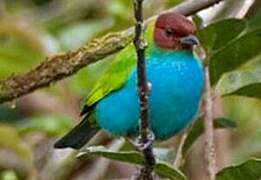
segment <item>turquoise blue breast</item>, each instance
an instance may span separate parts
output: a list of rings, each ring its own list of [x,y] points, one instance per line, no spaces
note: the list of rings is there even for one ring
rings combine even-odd
[[[149,103],[151,128],[157,139],[166,139],[173,136],[187,126],[187,124],[193,120],[198,111],[204,85],[204,75],[201,63],[191,53],[183,52],[164,52],[158,49],[154,51],[148,58],[147,63],[147,76],[152,85]],[[137,90],[137,74],[135,69],[126,83],[121,89],[112,93],[101,100],[96,106],[95,115],[100,126],[104,129],[115,135],[125,136],[137,134],[138,130],[139,114],[139,104]]]

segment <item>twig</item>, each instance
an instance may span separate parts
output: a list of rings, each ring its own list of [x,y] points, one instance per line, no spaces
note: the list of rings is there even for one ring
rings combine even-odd
[[[82,48],[73,52],[68,52],[63,54],[50,57],[36,68],[24,74],[13,77],[8,78],[4,80],[0,81],[0,103],[12,100],[21,96],[32,92],[37,89],[48,86],[52,83],[54,83],[71,75],[90,64],[98,61],[109,55],[110,55],[120,50],[129,44],[133,35],[133,28],[120,32],[106,35],[103,37],[92,41]],[[168,11],[174,11],[183,14],[187,16],[191,15],[201,10],[214,5],[223,0],[191,0],[185,2],[174,8],[169,9]],[[145,24],[155,19],[158,16],[154,16],[145,22]]]
[[[136,50],[137,58],[137,63],[138,85],[139,94],[140,108],[140,137],[139,142],[142,148],[142,150],[145,160],[145,165],[141,168],[140,173],[136,179],[142,179],[146,180],[153,179],[152,173],[155,162],[155,158],[153,152],[153,140],[150,140],[149,137],[150,130],[149,129],[149,90],[147,78],[146,73],[146,66],[145,57],[146,43],[144,39],[144,35],[143,12],[143,0],[133,0],[134,11],[135,21],[136,19],[135,28],[135,36],[133,42],[135,46]]]
[[[213,105],[212,90],[210,84],[209,74],[208,59],[205,64],[205,79],[206,83],[205,86],[205,95],[202,106],[203,107],[204,115],[205,140],[206,147],[205,150],[206,159],[208,164],[208,169],[207,167],[208,175],[210,180],[215,180],[216,172],[217,172],[216,153],[214,138],[213,117]],[[227,10],[227,13],[218,13],[224,15],[227,15],[224,17],[230,17],[243,18],[247,13],[252,5],[254,4],[255,0],[249,0],[247,1],[241,0],[237,2],[229,1],[225,2],[231,5],[229,7]]]
[[[205,131],[205,143],[206,145],[205,150],[205,154],[208,165],[207,169],[209,178],[211,180],[215,180],[216,170],[217,170],[216,159],[216,154],[214,141],[214,137],[213,118],[213,103],[210,83],[209,72],[209,68],[207,64],[205,66],[205,96],[203,100],[204,123]]]
[[[182,154],[182,150],[186,139],[188,134],[185,132],[181,135],[180,141],[178,145],[178,149],[176,155],[175,161],[174,161],[173,165],[178,168],[178,166],[179,168],[182,162],[182,157],[183,159]]]

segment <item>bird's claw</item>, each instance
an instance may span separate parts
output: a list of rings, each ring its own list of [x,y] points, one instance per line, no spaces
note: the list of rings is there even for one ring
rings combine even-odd
[[[148,148],[151,147],[155,139],[155,136],[153,132],[151,130],[148,134],[147,140],[145,143],[144,141],[141,137],[140,135],[138,138],[136,144],[136,146],[139,151],[143,151]]]

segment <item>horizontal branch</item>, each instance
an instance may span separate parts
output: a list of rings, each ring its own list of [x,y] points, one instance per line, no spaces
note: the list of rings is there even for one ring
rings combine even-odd
[[[52,84],[79,71],[82,68],[88,65],[98,61],[122,49],[128,45],[131,41],[134,33],[132,28],[119,32],[115,33],[110,33],[98,39],[95,39],[86,44],[85,46],[75,51],[49,57],[41,64],[34,69],[24,74],[13,77],[8,78],[5,80],[0,81],[0,103],[12,100],[21,96],[32,92],[37,89],[48,86],[52,83]],[[173,11],[183,14],[187,16],[191,15],[201,10],[211,6],[223,0],[191,0],[183,3],[173,8],[163,12],[163,13]],[[145,21],[147,23],[155,19],[158,16],[154,16]]]
[[[116,33],[111,33],[99,39],[95,39],[90,42],[85,46],[73,52],[69,52],[62,54],[49,57],[41,64],[39,66],[25,74],[9,78],[0,82],[0,103],[14,99],[31,92],[42,87],[48,86],[48,85],[71,75],[77,72],[82,68],[103,58],[120,50],[126,46],[131,40],[132,34],[124,32],[120,32]]]

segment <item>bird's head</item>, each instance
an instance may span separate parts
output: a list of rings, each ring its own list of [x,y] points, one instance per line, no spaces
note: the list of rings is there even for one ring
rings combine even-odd
[[[163,49],[176,50],[186,50],[191,51],[194,45],[200,44],[199,43],[199,42],[195,35],[194,35],[197,29],[193,22],[189,20],[184,16],[183,15],[172,12],[168,13],[166,13],[159,16],[156,21],[154,32],[154,40],[157,46]]]

